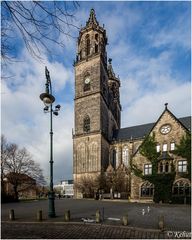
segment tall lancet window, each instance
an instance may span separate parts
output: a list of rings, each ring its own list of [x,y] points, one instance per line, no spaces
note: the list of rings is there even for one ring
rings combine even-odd
[[[98,53],[98,34],[96,34],[95,37],[96,42],[95,43],[95,53]]]
[[[90,132],[90,119],[88,115],[84,118],[83,127],[84,132]]]
[[[98,53],[98,44],[95,44],[95,53]]]
[[[89,55],[90,53],[90,38],[88,34],[86,36],[86,55]]]
[[[86,165],[85,152],[85,145],[84,143],[80,143],[82,144],[78,145],[77,150],[77,160],[78,164],[77,167],[79,172],[84,172],[85,170]]]
[[[129,153],[128,148],[129,147],[125,146],[123,148],[122,156],[123,154],[122,158],[123,162],[126,167],[128,167],[129,163]]]
[[[115,169],[116,165],[116,150],[114,148],[113,151],[112,161],[112,165]]]
[[[116,151],[116,169],[119,165],[119,157],[118,156],[119,152],[117,148],[115,149]]]
[[[97,171],[97,164],[98,160],[97,162],[98,156],[98,144],[96,142],[92,142],[89,146],[89,171]]]

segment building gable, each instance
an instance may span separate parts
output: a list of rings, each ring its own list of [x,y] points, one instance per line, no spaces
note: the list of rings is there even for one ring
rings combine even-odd
[[[181,121],[177,118],[175,116],[167,107],[167,104],[165,108],[165,109],[157,121],[154,125],[149,134],[155,133],[156,141],[159,142],[171,142],[171,141],[176,143],[178,144],[183,135],[187,133],[185,132],[189,132],[189,126],[185,126],[182,121]]]
[[[151,129],[147,132],[147,128],[145,128],[145,135],[143,135],[143,139],[147,136],[153,134],[151,133],[155,133],[155,138],[158,144],[166,143],[170,143],[173,142],[177,144],[179,144],[179,142],[182,137],[186,132],[190,132],[191,126],[191,117],[176,118],[176,116],[167,108],[167,104],[165,104],[165,109],[158,119],[155,123],[148,124],[142,125],[139,127],[143,126],[143,128],[147,125],[149,128],[151,125]],[[137,150],[132,157],[133,157],[138,153],[140,148],[143,145],[141,144]],[[167,129],[166,128],[166,127],[170,127],[170,129],[166,130],[163,132],[163,128]],[[166,133],[165,131],[169,131],[167,132]]]
[[[169,110],[167,106],[168,104],[167,102],[165,105],[165,109],[156,122],[151,130],[151,133],[157,125],[161,122],[162,124],[164,121],[164,124],[171,124],[171,122],[175,124],[175,123],[179,124],[182,129],[186,131],[190,131],[190,123],[189,118],[191,117],[187,118],[183,118],[179,119]]]
[[[180,118],[176,118],[174,114],[166,107],[166,108],[160,116],[158,120],[156,121],[157,122],[140,125],[124,128],[117,130],[116,129],[113,133],[113,140],[114,142],[123,141],[127,141],[134,140],[143,139],[152,132],[155,127],[160,120],[161,120],[165,113],[166,111],[170,116],[170,118],[179,124],[183,130],[188,131],[188,132],[191,131],[191,116]]]
[[[146,136],[155,134],[156,150],[159,154],[159,157],[157,158],[158,170],[159,174],[163,173],[164,174],[172,172],[172,163],[176,173],[175,177],[177,180],[180,179],[181,173],[185,173],[186,169],[187,161],[179,156],[177,156],[173,150],[175,149],[175,146],[179,144],[182,137],[186,135],[190,131],[191,127],[191,117],[180,118],[180,119],[176,118],[172,112],[167,108],[167,104],[165,104],[165,109]],[[137,151],[133,154],[132,159],[132,166],[135,167],[142,172],[143,175],[148,175],[150,170],[152,173],[152,165],[150,161],[144,156],[140,152],[141,147],[143,146],[144,140],[141,144]],[[146,195],[142,195],[142,190],[141,186],[145,183],[143,179],[132,173],[131,182],[131,199],[141,199]],[[179,168],[183,170],[178,169],[182,162],[183,165]]]

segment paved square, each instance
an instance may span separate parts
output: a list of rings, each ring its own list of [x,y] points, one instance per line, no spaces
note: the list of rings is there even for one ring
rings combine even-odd
[[[27,202],[13,203],[2,204],[2,238],[32,238],[54,238],[60,238],[56,236],[62,236],[62,238],[143,238],[174,238],[172,231],[173,232],[191,232],[191,209],[189,205],[149,204],[133,203],[129,203],[125,201],[106,201],[66,199],[56,199],[55,204],[57,218],[49,219],[47,215],[48,205],[48,201],[44,200]],[[83,224],[81,218],[95,219],[95,213],[98,209],[100,210],[102,219],[104,213],[104,222],[98,225],[94,224]],[[163,214],[165,221],[165,232],[161,234],[158,228],[158,217]],[[64,223],[64,212],[69,209],[71,213],[71,219],[70,223]],[[37,223],[36,216],[38,210],[43,210],[43,223]],[[16,220],[10,223],[8,214],[10,209],[14,209]],[[122,217],[126,214],[128,214],[128,226],[122,228]],[[150,208],[149,214],[147,211],[148,205]],[[142,215],[143,208],[145,211],[145,215]],[[18,231],[18,235],[14,236]]]

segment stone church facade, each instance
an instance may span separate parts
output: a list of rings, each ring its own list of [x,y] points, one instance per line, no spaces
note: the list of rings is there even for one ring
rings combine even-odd
[[[84,177],[90,177],[95,178],[100,174],[102,169],[107,172],[115,171],[120,168],[125,169],[130,186],[129,192],[131,200],[135,201],[152,199],[153,187],[149,183],[143,182],[131,172],[130,160],[140,168],[144,174],[150,174],[151,170],[151,164],[139,153],[138,149],[145,137],[149,134],[155,133],[157,142],[157,151],[164,152],[168,152],[174,148],[179,142],[182,136],[186,134],[190,129],[191,117],[186,117],[178,119],[170,112],[166,103],[165,109],[159,118],[156,123],[152,123],[125,128],[121,128],[120,124],[121,118],[121,109],[119,87],[120,89],[120,80],[113,71],[112,64],[112,60],[107,58],[106,46],[108,41],[105,29],[98,24],[94,10],[92,9],[88,20],[85,27],[80,30],[77,46],[77,56],[74,64],[75,72],[75,93],[74,104],[75,124],[73,136],[73,171],[74,185],[80,181]],[[172,160],[176,166],[176,171],[185,171],[186,165],[186,160],[170,154]],[[171,170],[167,166],[166,159],[162,159],[161,169],[168,171]],[[74,188],[75,198],[81,198],[83,194]],[[184,184],[190,184],[187,179],[179,179],[179,174],[176,175],[177,181],[184,181]]]

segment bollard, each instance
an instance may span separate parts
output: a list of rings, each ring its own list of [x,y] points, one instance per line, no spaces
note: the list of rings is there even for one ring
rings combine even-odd
[[[70,210],[67,210],[64,214],[64,219],[66,222],[70,221]]]
[[[9,218],[11,221],[15,220],[15,216],[14,211],[12,208],[9,212]]]
[[[96,219],[96,223],[100,223],[101,219],[100,212],[98,209],[96,212],[96,217],[95,215]]]
[[[144,217],[145,213],[145,209],[142,209],[142,214]]]
[[[42,210],[39,210],[37,213],[37,219],[38,221],[42,221]]]
[[[128,215],[124,215],[122,219],[122,222],[124,226],[127,226],[128,224]]]
[[[149,213],[151,209],[150,209],[149,205],[147,209],[148,213]]]
[[[161,215],[158,220],[158,225],[160,230],[163,231],[165,226],[164,220],[164,216],[162,215]]]

